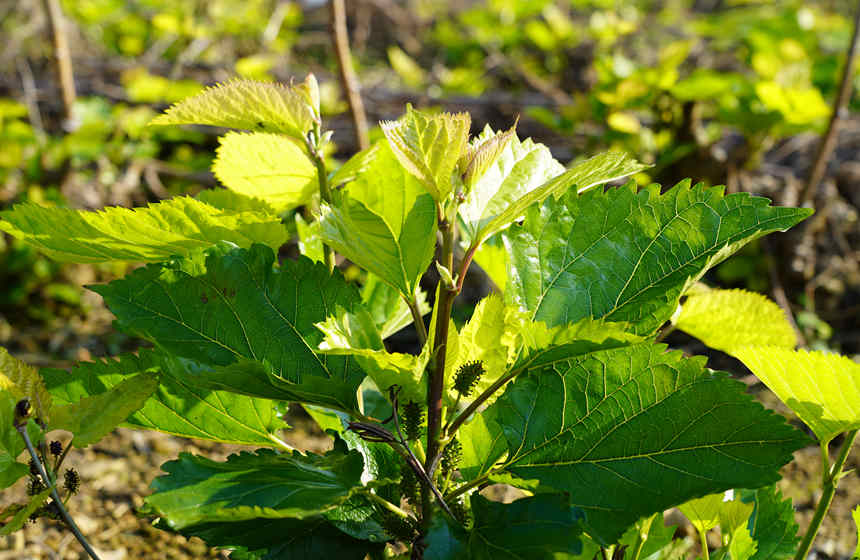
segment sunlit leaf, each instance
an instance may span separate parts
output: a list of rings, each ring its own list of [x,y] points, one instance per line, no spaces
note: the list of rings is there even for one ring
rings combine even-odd
[[[752,537],[757,542],[757,549],[752,560],[786,560],[793,557],[800,539],[797,534],[798,526],[794,518],[794,509],[790,499],[784,499],[777,487],[773,485],[755,490],[740,490],[740,496],[742,500],[754,505],[754,510],[749,520],[748,527]]]
[[[11,356],[5,348],[0,347],[0,390],[7,391],[18,399],[28,399],[33,416],[41,419],[43,423],[49,422],[52,408],[52,398],[36,368]]]
[[[719,517],[724,501],[724,496],[721,492],[720,494],[712,494],[691,500],[679,506],[680,511],[683,513],[699,533],[704,533],[716,527],[719,523],[720,517]]]
[[[188,197],[178,197],[135,209],[109,207],[96,212],[44,207],[29,203],[16,205],[13,209],[0,212],[0,229],[34,246],[52,258],[64,262],[91,263],[113,261],[154,262],[163,261],[173,256],[184,256],[222,241],[228,241],[245,248],[259,242],[277,250],[287,239],[288,234],[277,216],[257,211],[225,211]]]
[[[247,133],[230,132],[218,139],[220,143],[212,170],[218,180],[228,188],[239,193],[266,201],[277,211],[284,211],[306,203],[319,188],[314,165],[296,143],[281,135],[269,133]]]
[[[635,333],[650,334],[670,318],[676,309],[681,295],[709,269],[755,238],[793,226],[811,213],[811,209],[771,207],[767,199],[740,193],[724,196],[722,188],[692,187],[688,180],[661,194],[656,185],[638,191],[633,187],[594,189],[581,194],[571,193],[559,200],[551,200],[529,209],[522,226],[515,226],[504,233],[503,238],[510,254],[509,281],[505,294],[507,300],[529,311],[534,319],[553,325],[575,322],[584,317],[601,317],[613,321],[628,322]]]
[[[805,423],[809,426],[824,445],[842,432],[860,428],[860,365],[844,356],[816,351],[795,350],[773,347],[750,346],[736,349],[731,353],[738,358]]]
[[[313,109],[306,95],[295,86],[246,80],[234,80],[210,87],[198,94],[176,104],[152,121],[151,125],[201,124],[252,131],[281,133],[300,139],[313,127],[315,117]]]
[[[385,121],[380,124],[391,148],[401,165],[411,174],[416,177],[437,202],[445,200],[454,188],[452,177],[459,158],[467,143],[470,130],[471,119],[468,113],[450,113],[430,114],[415,110],[409,107],[406,114],[397,121]]]
[[[763,295],[742,290],[730,290],[704,289],[688,295],[675,322],[677,328],[701,340],[710,347],[730,353],[732,349],[742,346],[774,346],[788,348],[794,348],[797,342],[795,333],[781,308]]]

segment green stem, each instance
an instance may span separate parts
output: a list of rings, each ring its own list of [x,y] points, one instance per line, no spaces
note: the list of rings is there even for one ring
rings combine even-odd
[[[495,382],[475,399],[469,406],[452,421],[447,431],[447,435],[453,435],[466,420],[487,400],[497,391],[522,371],[522,367],[502,377]]]
[[[411,313],[419,339],[420,346],[423,348],[427,340],[428,335],[425,323],[424,325],[424,320],[419,308],[418,302],[414,294],[410,299],[404,298],[404,300],[407,304]]]
[[[707,531],[699,531],[700,540],[702,549],[703,560],[709,560],[709,549],[707,541]]]
[[[637,526],[638,532],[631,560],[638,560],[644,547],[645,542],[647,541],[651,526],[656,517],[656,513],[650,517],[642,520]]]
[[[411,517],[409,513],[394,504],[372,492],[364,494],[372,501],[389,511],[404,519]]]
[[[858,429],[847,433],[844,443],[834,464],[830,465],[828,449],[828,443],[824,442],[820,443],[822,460],[822,495],[816,508],[814,515],[793,560],[805,560],[814,541],[821,524],[828,511],[834,496],[842,473],[842,469],[856,438]]]
[[[32,460],[38,468],[40,474],[46,482],[51,483],[51,495],[57,508],[60,512],[67,525],[81,545],[93,560],[100,560],[98,556],[86,539],[66,509],[63,502],[60,498],[55,485],[48,476],[46,469],[40,460],[26,430],[26,424],[16,427],[24,441]]]
[[[456,488],[445,496],[446,500],[450,501],[456,498],[472,489],[482,485],[488,480],[490,473],[486,473],[486,474]]]
[[[332,195],[325,166],[325,163],[320,144],[321,130],[320,124],[316,123],[312,132],[308,134],[306,145],[309,157],[313,162],[316,169],[318,180],[320,197],[321,201],[331,204],[332,200]],[[323,244],[324,258],[324,262],[330,273],[334,271],[335,261],[334,251],[328,244]]]

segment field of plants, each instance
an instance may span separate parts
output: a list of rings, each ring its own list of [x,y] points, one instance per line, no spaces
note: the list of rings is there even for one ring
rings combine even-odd
[[[860,260],[860,70],[856,61],[860,4],[843,0],[472,0],[460,3],[425,0],[0,0],[0,505],[0,559],[280,558],[611,560],[843,560],[860,558]]]

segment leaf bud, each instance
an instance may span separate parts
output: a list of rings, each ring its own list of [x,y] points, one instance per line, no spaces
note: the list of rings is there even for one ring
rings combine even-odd
[[[477,383],[485,372],[483,364],[479,359],[462,365],[456,372],[454,383],[454,387],[457,392],[464,397],[469,397]]]

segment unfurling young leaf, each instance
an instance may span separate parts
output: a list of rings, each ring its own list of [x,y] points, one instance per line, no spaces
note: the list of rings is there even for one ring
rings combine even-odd
[[[213,86],[194,96],[177,103],[152,121],[152,125],[202,124],[249,131],[281,133],[304,142],[304,137],[318,118],[318,108],[312,106],[311,88],[304,85],[294,86],[245,80],[234,80]]]
[[[436,202],[442,202],[452,193],[455,187],[452,176],[462,153],[466,147],[470,130],[471,119],[468,113],[456,113],[428,114],[408,107],[406,114],[397,121],[383,121],[380,125],[392,150],[403,167],[420,181]]]

